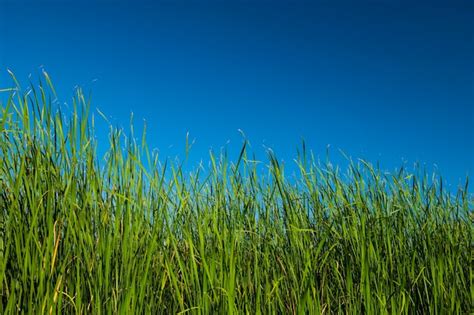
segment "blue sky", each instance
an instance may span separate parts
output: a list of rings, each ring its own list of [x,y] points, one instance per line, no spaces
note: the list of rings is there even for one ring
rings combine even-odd
[[[52,77],[61,101],[70,101],[75,85],[92,91],[93,105],[109,116],[115,125],[127,127],[131,111],[138,126],[147,119],[149,145],[159,149],[163,156],[183,156],[186,133],[196,140],[189,161],[207,160],[208,150],[226,147],[236,158],[243,139],[237,129],[243,130],[260,158],[265,159],[264,146],[271,147],[279,157],[291,164],[303,137],[316,156],[324,157],[327,145],[331,145],[332,159],[337,163],[342,161],[338,148],[353,157],[380,163],[382,168],[392,170],[406,161],[409,166],[418,161],[430,168],[434,166],[454,185],[474,170],[474,10],[472,1],[205,1],[16,1],[0,0],[0,85],[10,86],[6,68],[13,70],[17,77],[26,81],[30,73],[36,78],[43,66]]]

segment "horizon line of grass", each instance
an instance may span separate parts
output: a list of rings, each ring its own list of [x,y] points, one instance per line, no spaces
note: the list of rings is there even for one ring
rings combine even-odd
[[[365,160],[350,164],[346,173],[316,161],[303,145],[296,160],[300,174],[294,183],[289,181],[279,160],[269,151],[267,173],[259,172],[244,143],[235,163],[223,155],[210,155],[210,168],[204,175],[199,167],[195,172],[185,173],[180,164],[161,163],[156,153],[148,149],[145,130],[140,141],[134,138],[132,125],[130,137],[124,137],[123,130],[110,127],[108,150],[101,163],[94,137],[94,115],[89,115],[90,102],[79,88],[73,100],[73,113],[66,117],[59,111],[53,112],[51,104],[55,90],[47,73],[44,81],[22,93],[16,79],[6,102],[0,108],[0,313],[77,313],[117,313],[126,314],[185,313],[206,314],[210,313],[371,314],[471,313],[474,294],[472,266],[473,200],[468,181],[453,194],[445,189],[441,177],[419,176],[402,168],[395,174],[382,173]]]

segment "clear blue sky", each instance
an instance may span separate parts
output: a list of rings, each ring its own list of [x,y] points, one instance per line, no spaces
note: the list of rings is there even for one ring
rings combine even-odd
[[[380,163],[383,169],[392,170],[407,160],[409,166],[418,161],[430,167],[434,165],[454,185],[474,170],[474,1],[286,1],[95,1],[0,1],[0,85],[10,85],[6,68],[13,70],[17,77],[26,81],[30,72],[36,77],[43,66],[52,77],[62,101],[69,102],[75,86],[79,85],[93,93],[93,105],[109,116],[117,126],[127,126],[132,110],[138,125],[146,118],[149,143],[165,156],[183,155],[186,131],[196,140],[191,155],[191,161],[206,160],[209,147],[218,150],[227,143],[230,153],[237,157],[241,143],[240,128],[244,131],[260,158],[265,158],[263,145],[270,147],[290,164],[302,137],[317,156],[323,157],[329,143],[334,161],[342,161],[336,149],[342,149],[350,156]]]

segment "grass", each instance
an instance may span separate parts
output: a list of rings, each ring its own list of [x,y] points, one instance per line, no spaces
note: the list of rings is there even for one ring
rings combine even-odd
[[[269,152],[267,172],[258,171],[245,146],[233,162],[223,156],[210,155],[210,169],[185,173],[180,165],[162,161],[147,147],[145,134],[140,141],[111,126],[107,155],[98,157],[94,131],[94,118],[89,113],[89,100],[78,90],[74,97],[74,111],[68,116],[52,109],[53,89],[47,74],[44,81],[24,92],[16,85],[0,108],[0,313],[51,314],[77,313],[112,314],[176,314],[241,313],[330,314],[466,314],[472,311],[474,293],[472,264],[473,214],[473,196],[468,191],[468,181],[454,193],[444,189],[441,177],[402,170],[392,174],[383,173],[364,161],[353,162],[344,173],[328,164],[319,164],[303,147],[296,160],[300,173],[296,180],[289,180],[277,158]]]

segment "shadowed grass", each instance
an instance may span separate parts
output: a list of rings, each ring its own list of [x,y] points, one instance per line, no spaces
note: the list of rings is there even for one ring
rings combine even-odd
[[[441,178],[409,173],[402,169],[396,174],[383,174],[367,162],[352,163],[345,174],[328,165],[320,165],[303,147],[297,159],[300,174],[296,181],[288,181],[278,160],[269,153],[267,173],[260,172],[249,158],[245,144],[234,164],[223,156],[210,156],[210,168],[185,174],[180,166],[158,161],[158,156],[148,150],[144,135],[139,145],[132,135],[125,138],[123,131],[111,127],[107,155],[99,159],[94,133],[94,118],[89,113],[89,102],[78,89],[70,116],[51,109],[51,80],[46,76],[47,87],[40,84],[24,93],[17,88],[10,91],[0,110],[0,313],[70,313],[175,314],[241,313],[248,314],[274,313],[305,314],[334,313],[420,314],[431,313],[467,314],[472,310],[473,289],[472,256],[472,221],[473,197],[468,192],[468,183],[454,194],[444,189]]]

